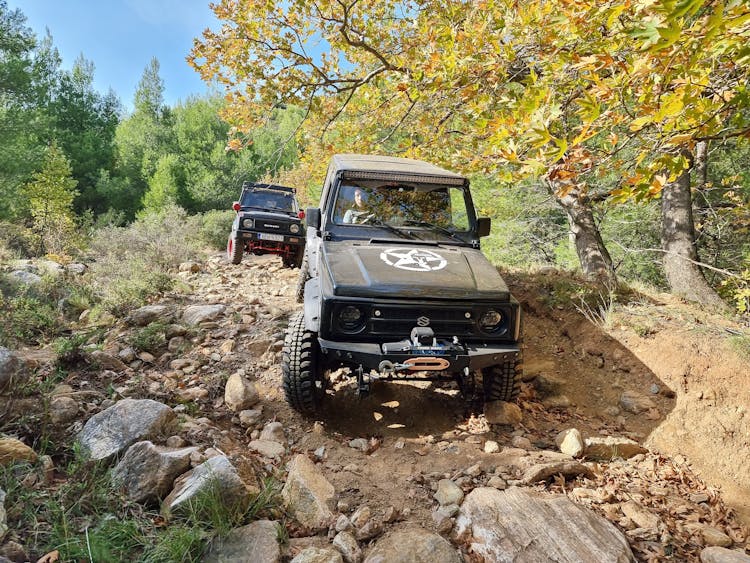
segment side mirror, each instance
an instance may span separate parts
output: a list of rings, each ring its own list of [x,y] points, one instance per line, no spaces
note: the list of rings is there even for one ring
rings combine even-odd
[[[491,218],[487,217],[478,217],[477,220],[477,234],[479,238],[489,236],[491,229]]]
[[[321,223],[321,212],[319,208],[306,208],[305,215],[307,219],[307,226],[316,230],[320,229]]]

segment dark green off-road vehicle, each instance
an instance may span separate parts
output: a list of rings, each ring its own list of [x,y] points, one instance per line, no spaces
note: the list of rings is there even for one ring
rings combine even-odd
[[[239,264],[245,252],[257,255],[268,254],[280,255],[284,266],[291,268],[300,266],[304,255],[305,231],[302,222],[305,214],[299,208],[294,188],[271,184],[253,183],[243,183],[240,199],[232,205],[237,214],[233,223],[227,244],[227,258],[234,264]]]
[[[513,401],[518,395],[521,365],[521,308],[500,275],[479,250],[480,238],[490,233],[490,219],[476,217],[467,178],[424,162],[400,158],[347,154],[334,156],[328,170],[319,207],[307,209],[307,243],[298,292],[305,308],[289,320],[283,351],[283,384],[287,401],[293,408],[306,413],[317,411],[326,392],[328,372],[344,367],[357,379],[359,393],[366,394],[373,379],[456,381],[463,393],[489,400]]]

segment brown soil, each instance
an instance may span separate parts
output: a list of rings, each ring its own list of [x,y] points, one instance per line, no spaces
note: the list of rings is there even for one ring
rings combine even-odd
[[[720,315],[692,307],[667,296],[638,296],[626,305],[619,305],[601,322],[591,322],[568,297],[578,282],[563,275],[511,275],[507,281],[525,309],[525,381],[519,402],[524,417],[518,426],[489,425],[470,414],[457,390],[428,384],[376,383],[369,398],[358,399],[348,378],[337,379],[336,390],[315,420],[301,416],[286,405],[281,387],[280,344],[288,316],[301,307],[292,300],[298,270],[282,269],[278,257],[247,257],[236,267],[215,255],[199,273],[183,275],[192,292],[167,298],[181,304],[225,303],[234,322],[216,327],[185,356],[211,356],[227,338],[237,341],[230,360],[179,383],[178,388],[197,384],[208,388],[209,396],[197,402],[195,417],[207,417],[220,431],[210,436],[197,434],[187,436],[195,444],[215,447],[248,461],[249,472],[263,466],[248,451],[249,436],[223,404],[222,378],[238,368],[257,381],[263,400],[263,421],[281,420],[294,453],[322,453],[322,468],[336,490],[339,501],[353,509],[365,503],[380,515],[393,506],[402,518],[432,529],[433,487],[440,478],[464,478],[465,490],[485,483],[493,473],[509,480],[520,477],[521,457],[555,449],[555,438],[560,431],[574,426],[585,436],[626,436],[648,446],[652,452],[630,460],[599,464],[593,480],[554,481],[537,487],[572,496],[627,529],[633,547],[640,560],[696,560],[703,543],[692,524],[714,525],[732,537],[736,547],[744,547],[750,522],[750,431],[746,414],[750,390],[747,361],[728,344],[737,332],[748,338],[748,329]],[[175,378],[166,360],[145,370],[140,384],[119,380],[102,382],[128,387],[127,396],[144,396],[175,405]],[[644,536],[620,514],[617,504],[634,498],[658,515],[666,527],[659,538]],[[624,411],[619,400],[626,391],[650,398],[655,406],[637,414]],[[352,437],[372,440],[368,454],[349,447]],[[128,329],[120,323],[108,342],[122,342]],[[499,442],[502,453],[486,454],[483,447],[486,440]],[[520,436],[531,443],[530,454],[511,446]],[[283,479],[283,464],[274,468],[264,465]],[[290,530],[291,536],[304,535],[304,530]],[[76,387],[75,375],[66,382]],[[480,476],[471,467],[479,464]]]

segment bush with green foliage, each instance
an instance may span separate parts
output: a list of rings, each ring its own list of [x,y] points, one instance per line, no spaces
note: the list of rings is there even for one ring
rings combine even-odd
[[[199,232],[199,241],[209,247],[215,249],[222,250],[225,248],[235,214],[233,210],[215,210],[206,212],[198,216],[201,218],[201,228]]]

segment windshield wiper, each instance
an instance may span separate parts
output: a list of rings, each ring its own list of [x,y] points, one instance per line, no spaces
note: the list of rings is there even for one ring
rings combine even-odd
[[[465,242],[453,232],[443,227],[436,224],[424,221],[412,220],[407,220],[403,223],[410,225],[422,227],[429,228],[436,231],[441,233],[450,238],[461,242]]]
[[[398,235],[404,238],[411,239],[415,239],[412,233],[404,231],[389,224],[377,218],[373,217],[361,224],[367,224],[386,228],[390,232]]]

